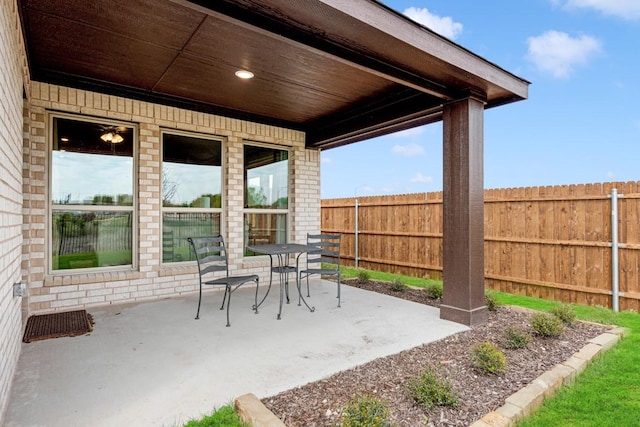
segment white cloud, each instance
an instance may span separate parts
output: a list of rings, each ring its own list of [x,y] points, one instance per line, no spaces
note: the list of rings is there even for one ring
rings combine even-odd
[[[408,157],[415,157],[423,155],[425,151],[423,147],[414,143],[406,145],[401,145],[397,144],[392,147],[392,153],[398,155]]]
[[[321,156],[321,163],[324,164],[331,164],[333,160],[329,157],[323,154]]]
[[[622,18],[626,20],[640,20],[640,1],[636,0],[553,0],[553,4],[558,4],[567,9],[589,8],[594,9],[606,15],[611,15]]]
[[[563,32],[550,30],[539,36],[528,38],[528,51],[527,58],[542,72],[549,73],[557,78],[564,78],[568,77],[576,66],[583,65],[587,63],[593,56],[601,51],[601,43],[598,39],[585,35],[574,38]]]
[[[410,182],[415,183],[429,183],[433,182],[433,178],[429,176],[426,176],[421,173],[417,173],[415,176],[410,179]]]
[[[454,21],[451,17],[441,17],[432,13],[426,8],[421,8],[412,7],[405,9],[404,14],[411,19],[425,26],[435,32],[443,36],[453,40],[463,31],[463,24]]]

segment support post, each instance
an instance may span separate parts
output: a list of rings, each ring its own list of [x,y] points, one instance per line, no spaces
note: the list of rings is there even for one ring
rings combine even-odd
[[[488,320],[488,312],[484,298],[484,201],[483,168],[483,127],[484,97],[473,94],[466,98],[444,105],[443,126],[444,179],[443,184],[443,276],[444,286],[440,317],[470,326],[482,324]]]

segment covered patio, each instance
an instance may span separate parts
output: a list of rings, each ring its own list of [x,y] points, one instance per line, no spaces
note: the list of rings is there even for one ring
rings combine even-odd
[[[50,117],[58,110],[124,120],[111,126],[135,134],[140,126],[140,159],[144,159],[139,172],[138,193],[126,196],[134,201],[133,215],[139,214],[141,235],[139,244],[133,235],[133,246],[139,245],[139,263],[133,256],[130,270],[148,268],[143,276],[157,275],[158,267],[170,267],[156,254],[158,226],[164,233],[167,223],[158,224],[155,215],[159,192],[165,209],[165,184],[157,147],[169,145],[165,132],[172,129],[196,131],[222,138],[222,153],[215,156],[228,161],[222,180],[219,233],[225,234],[237,268],[250,269],[243,252],[247,242],[248,186],[247,169],[235,171],[233,164],[243,161],[238,149],[255,142],[290,146],[291,153],[289,183],[268,191],[284,193],[279,200],[286,200],[290,224],[278,232],[290,242],[298,242],[319,229],[319,151],[442,120],[444,155],[444,300],[440,316],[471,326],[486,321],[484,302],[483,209],[483,114],[486,109],[526,99],[529,83],[376,1],[309,0],[301,3],[282,0],[200,1],[98,0],[85,5],[72,0],[46,1],[18,0],[33,91],[25,89],[30,100],[32,134],[51,127]],[[65,283],[64,275],[76,276],[83,271],[54,271],[56,263],[47,244],[52,238],[46,236],[41,249],[45,269],[27,267],[26,282],[39,289],[39,300],[29,301],[30,310],[59,309],[61,305],[47,304],[47,288]],[[29,214],[28,236],[40,242],[40,222],[52,219]],[[62,198],[45,202],[61,210],[71,203]],[[64,302],[64,306],[101,302],[86,298]],[[167,159],[193,157],[192,153],[181,154],[163,152]],[[34,186],[31,191],[48,193],[47,176],[41,189]],[[54,150],[63,150],[56,134],[52,134]],[[36,169],[26,170],[29,177],[39,176]],[[243,184],[245,196],[237,197]],[[148,247],[141,243],[149,235]]]
[[[0,13],[0,76],[0,143],[1,201],[6,208],[0,228],[5,238],[0,244],[4,269],[0,273],[0,367],[0,422],[7,409],[7,398],[13,386],[12,409],[25,399],[12,383],[22,351],[23,374],[29,377],[28,363],[50,370],[55,357],[44,353],[27,362],[29,350],[20,344],[21,333],[28,315],[82,308],[110,311],[121,304],[190,297],[197,288],[197,267],[185,257],[185,236],[165,238],[172,226],[204,218],[200,233],[223,234],[229,248],[230,270],[235,274],[259,274],[264,283],[269,273],[268,257],[247,255],[245,248],[256,235],[273,243],[300,243],[320,229],[320,151],[442,120],[444,155],[444,295],[439,317],[469,326],[485,322],[483,262],[483,110],[526,99],[529,83],[374,0],[218,0],[94,0],[5,0]],[[170,204],[164,173],[170,164],[210,168],[215,179],[202,180],[199,191]],[[67,223],[80,225],[73,234],[93,230],[89,240],[63,234]],[[277,165],[278,175],[251,176],[260,167]],[[394,310],[384,310],[383,333],[398,334],[388,321]],[[253,232],[269,219],[274,224],[267,234]],[[429,333],[425,318],[414,313],[417,326]],[[264,187],[269,198],[252,197]],[[77,353],[61,353],[59,359],[74,358]],[[69,249],[65,244],[75,240],[82,244]],[[78,156],[72,167],[67,163],[70,155]],[[53,393],[66,388],[62,380]],[[234,334],[240,334],[241,326],[233,325]]]
[[[46,425],[51,427],[75,425],[110,426],[124,425],[149,426],[178,426],[190,419],[199,417],[245,393],[252,393],[262,398],[321,379],[343,370],[466,330],[466,326],[440,319],[435,308],[347,286],[343,287],[343,308],[337,308],[335,302],[335,283],[318,280],[313,284],[311,301],[317,309],[312,313],[294,302],[285,306],[281,320],[276,320],[277,295],[271,293],[257,315],[250,310],[254,292],[248,287],[237,290],[232,300],[231,327],[225,328],[224,311],[218,310],[222,292],[207,292],[200,320],[193,320],[198,297],[192,295],[143,303],[89,309],[95,320],[95,330],[87,336],[54,339],[24,344],[11,395],[5,425],[9,427]]]

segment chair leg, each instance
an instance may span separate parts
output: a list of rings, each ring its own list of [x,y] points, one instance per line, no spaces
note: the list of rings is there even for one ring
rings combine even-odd
[[[338,307],[341,307],[340,302],[341,304],[341,295],[340,291],[341,287],[341,277],[340,272],[338,272],[337,277],[337,293],[338,303]]]
[[[285,278],[285,291],[286,301],[288,305],[290,302],[289,292],[288,273],[286,273],[284,274]]]
[[[199,299],[197,311],[197,314],[195,318],[197,321],[199,318],[199,313],[201,305],[202,291],[202,283],[200,283],[199,295]]]
[[[255,293],[254,304],[253,308],[255,313],[258,314],[258,302],[257,304],[258,295],[259,283],[259,279],[256,279],[256,289]]]
[[[299,299],[298,305],[300,306],[301,304],[301,291],[303,274],[301,272],[299,276],[297,275],[296,277],[298,289]],[[310,297],[309,292],[309,276],[308,274],[304,276],[306,278],[307,286],[307,296]]]
[[[223,301],[221,306],[220,309],[221,310],[223,310],[225,305],[225,301],[229,292],[230,295],[230,286],[227,284],[225,288],[225,293],[223,297]]]
[[[231,286],[227,284],[225,290],[225,296],[227,299],[227,308],[226,312],[227,322],[226,326],[230,328],[229,312],[230,306],[231,290]],[[223,307],[224,305],[224,300],[223,302]]]

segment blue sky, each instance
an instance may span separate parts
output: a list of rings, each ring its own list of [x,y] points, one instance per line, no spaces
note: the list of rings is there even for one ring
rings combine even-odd
[[[488,2],[473,0],[384,0],[386,5],[408,16],[495,64],[531,82],[529,99],[485,111],[484,156],[484,188],[500,188],[640,180],[640,0],[495,0]],[[442,190],[442,125],[438,123],[321,152],[321,194],[323,198],[345,197],[438,191]]]

